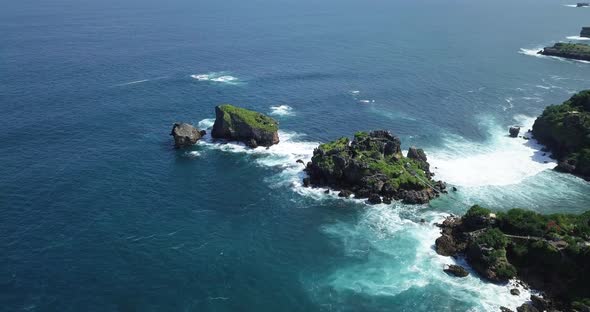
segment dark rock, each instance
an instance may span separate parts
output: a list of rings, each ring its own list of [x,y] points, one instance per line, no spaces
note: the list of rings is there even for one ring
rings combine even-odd
[[[266,147],[279,143],[278,130],[278,121],[260,113],[226,104],[215,107],[216,119],[212,131],[212,137],[224,139],[232,141],[241,141],[251,147],[263,146]]]
[[[382,200],[380,196],[376,194],[370,194],[368,198],[368,202],[371,204],[378,204],[382,203]]]
[[[421,149],[414,147],[410,147],[408,151],[407,156],[408,158],[416,160],[420,165],[420,168],[431,177],[434,175],[430,172],[430,166],[428,162],[427,161],[427,157],[423,149]]]
[[[518,307],[517,308],[517,312],[540,312],[539,310],[529,303],[524,303],[524,304]]]
[[[390,197],[385,196],[384,198],[383,196],[383,203],[387,204],[391,204],[392,202],[392,198]]]
[[[298,163],[299,163],[305,166],[305,164],[303,160],[299,159],[295,162]]]
[[[189,124],[185,123],[175,123],[170,134],[170,135],[174,137],[175,145],[176,148],[180,148],[188,146],[193,145],[206,134],[206,131],[201,131]]]
[[[442,236],[436,239],[435,244],[435,249],[438,254],[445,256],[452,256],[456,254],[458,250],[455,242],[452,236],[443,234]]]
[[[577,3],[576,7],[588,7],[590,4],[588,3],[580,2],[582,3]],[[586,28],[585,26],[584,28]]]
[[[426,221],[426,220],[422,218],[420,221],[420,223],[425,223]]]
[[[531,295],[531,301],[533,306],[539,310],[544,311],[549,310],[552,306],[552,304],[550,300],[534,295]]]
[[[519,296],[520,295],[520,291],[518,289],[514,288],[510,290],[510,294],[515,296]]]
[[[246,145],[251,148],[257,148],[258,146],[258,144],[256,140],[255,139],[251,139],[247,141]]]
[[[517,126],[513,126],[509,128],[509,133],[510,137],[516,138],[518,136],[520,129],[521,128]]]
[[[455,192],[459,190],[457,188],[453,186],[452,189],[453,192]]]
[[[351,196],[352,194],[352,192],[348,190],[341,190],[338,194],[339,197],[343,197],[347,198]]]
[[[325,190],[324,193],[326,194],[330,194],[330,190]]]
[[[583,37],[590,38],[590,27],[583,27],[580,33],[580,37]]]
[[[450,265],[444,269],[444,273],[445,272],[450,275],[452,275],[458,277],[465,277],[469,275],[469,273],[464,267],[457,265]]]
[[[303,186],[305,187],[309,187],[310,185],[310,179],[311,178],[307,177],[303,179]]]

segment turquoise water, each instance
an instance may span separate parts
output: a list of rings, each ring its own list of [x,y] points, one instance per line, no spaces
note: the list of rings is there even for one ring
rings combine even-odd
[[[439,232],[433,224],[449,213],[461,213],[476,202],[499,210],[517,206],[544,212],[580,212],[589,208],[590,186],[580,179],[548,170],[554,165],[535,143],[506,137],[508,126],[518,124],[528,127],[545,106],[561,102],[590,84],[590,64],[535,56],[534,49],[577,35],[589,16],[590,10],[568,7],[569,2],[541,1],[308,1],[101,1],[23,1],[3,4],[0,13],[0,96],[2,122],[0,128],[0,303],[4,311],[494,311],[501,305],[513,308],[526,299],[527,291],[517,298],[508,293],[510,286],[487,284],[473,275],[461,281],[444,275],[441,266],[454,260],[437,256],[431,247]],[[404,148],[415,145],[425,148],[437,176],[460,190],[424,206],[382,205],[369,207],[361,201],[346,201],[301,187],[302,167],[294,161],[309,158],[315,145],[359,130],[387,128],[401,137]],[[168,133],[175,120],[211,127],[215,105],[228,102],[270,114],[281,122],[281,143],[269,149],[248,150],[236,144],[222,145],[207,138],[189,150],[175,151]]]

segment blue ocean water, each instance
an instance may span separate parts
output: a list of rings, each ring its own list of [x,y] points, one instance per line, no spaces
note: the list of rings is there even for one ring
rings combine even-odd
[[[2,3],[0,13],[0,171],[0,309],[4,311],[497,311],[500,304],[513,308],[528,297],[509,295],[509,286],[488,284],[473,276],[461,281],[449,277],[440,269],[454,260],[438,256],[431,248],[439,230],[433,225],[449,213],[462,213],[475,202],[497,209],[520,207],[546,212],[582,212],[590,206],[590,185],[577,178],[551,171],[552,161],[532,142],[505,137],[509,125],[518,124],[528,128],[545,106],[558,103],[590,85],[590,64],[536,56],[534,50],[578,34],[590,14],[590,9],[571,8],[566,1],[360,0],[143,1],[27,0]],[[362,201],[343,200],[301,187],[302,167],[294,161],[309,158],[315,145],[359,130],[387,128],[401,137],[404,148],[415,145],[425,148],[437,175],[460,190],[424,206],[389,205],[367,206]],[[207,138],[190,150],[174,151],[169,131],[175,120],[211,127],[215,104],[232,103],[274,115],[281,122],[281,143],[269,149],[248,150],[236,144],[222,145]]]

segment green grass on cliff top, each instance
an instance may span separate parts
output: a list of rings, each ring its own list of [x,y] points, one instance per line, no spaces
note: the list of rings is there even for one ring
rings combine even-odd
[[[218,107],[224,112],[224,119],[228,124],[232,125],[232,119],[239,119],[253,128],[271,132],[275,132],[278,131],[278,122],[272,118],[260,113],[250,110],[244,108],[238,107],[228,104],[223,104]]]
[[[585,44],[573,43],[556,43],[553,48],[555,48],[563,52],[576,53],[582,53],[586,54],[586,53],[590,54],[590,45]]]

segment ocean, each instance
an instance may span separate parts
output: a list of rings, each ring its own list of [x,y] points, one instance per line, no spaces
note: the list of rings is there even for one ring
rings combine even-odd
[[[497,311],[501,305],[514,309],[532,293],[521,288],[521,296],[510,296],[511,285],[494,285],[472,275],[462,280],[445,275],[441,267],[456,260],[437,255],[432,247],[440,231],[434,224],[450,214],[462,214],[474,203],[498,210],[520,207],[545,213],[586,211],[590,206],[590,184],[578,178],[550,170],[556,165],[534,140],[507,138],[509,125],[521,125],[525,132],[546,106],[560,103],[590,85],[590,64],[536,55],[534,51],[558,41],[575,40],[590,16],[590,8],[573,8],[571,1],[536,0],[500,1],[434,0],[251,0],[243,1],[175,0],[35,1],[3,1],[0,12],[0,164],[0,311]],[[372,129],[388,129],[401,138],[404,151],[412,145],[424,148],[436,176],[459,189],[426,205],[409,206],[398,203],[369,206],[360,200],[346,200],[301,186],[304,167],[295,160],[309,160],[317,144]],[[207,137],[190,149],[175,150],[169,133],[174,121],[188,122],[206,129],[212,126],[216,104],[231,103],[268,114],[280,121],[280,143],[270,148],[248,149],[238,144],[222,144]]]

